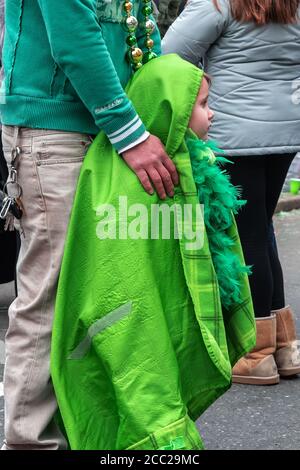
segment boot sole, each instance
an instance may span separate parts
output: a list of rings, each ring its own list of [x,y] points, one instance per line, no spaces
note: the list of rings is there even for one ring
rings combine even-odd
[[[278,384],[280,379],[279,375],[278,374],[270,377],[265,377],[247,376],[243,376],[233,375],[232,378],[232,382],[235,383],[240,384],[261,385],[271,385]]]
[[[294,368],[286,369],[278,369],[279,374],[283,377],[287,377],[295,375],[300,374],[300,367],[292,367]]]

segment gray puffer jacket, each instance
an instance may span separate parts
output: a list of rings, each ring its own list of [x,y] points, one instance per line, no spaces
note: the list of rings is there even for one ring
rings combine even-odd
[[[231,156],[292,153],[300,151],[300,20],[297,24],[281,25],[272,23],[265,26],[258,26],[253,23],[238,23],[231,15],[229,0],[218,0],[222,13],[218,12],[211,0],[190,0],[185,9],[169,29],[163,42],[163,53],[177,53],[182,57],[197,65],[204,60],[206,72],[211,75],[213,80],[210,95],[210,106],[216,113],[210,136],[214,140]]]

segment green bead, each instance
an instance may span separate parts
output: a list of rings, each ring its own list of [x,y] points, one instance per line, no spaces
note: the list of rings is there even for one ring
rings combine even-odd
[[[146,63],[153,59],[157,57],[157,55],[152,51],[147,51],[146,53],[145,51],[143,58],[143,62]]]
[[[135,71],[136,70],[137,70],[141,68],[143,64],[140,62],[138,63],[137,63],[133,65]]]
[[[143,14],[146,16],[152,15],[151,14],[153,11],[152,5],[147,5],[143,7],[142,10]]]
[[[127,45],[131,46],[129,47],[135,46],[135,45],[137,42],[137,40],[135,36],[133,35],[131,35],[127,37],[126,40]]]

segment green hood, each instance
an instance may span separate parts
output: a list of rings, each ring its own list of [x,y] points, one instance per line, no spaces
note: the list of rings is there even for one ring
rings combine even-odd
[[[64,426],[72,449],[199,449],[203,446],[194,422],[206,408],[231,385],[231,366],[255,344],[255,327],[247,275],[241,271],[239,282],[240,301],[226,310],[222,309],[219,286],[199,205],[199,187],[195,183],[186,136],[189,119],[202,78],[202,72],[174,54],[153,60],[136,73],[127,88],[127,93],[149,131],[161,138],[178,169],[180,180],[173,199],[160,201],[156,194],[149,196],[142,188],[136,176],[116,153],[103,133],[99,134],[87,153],[82,167],[69,226],[58,289],[52,341],[51,368],[53,381]],[[138,224],[137,213],[145,208],[151,213],[152,205],[172,207],[175,202],[177,217],[170,217],[170,238],[144,236],[154,225]],[[228,206],[226,224],[221,226],[227,237],[229,250],[244,264],[236,227],[226,199],[223,204]],[[192,151],[197,161],[201,161],[203,171],[210,166],[212,150],[202,142],[200,147]],[[207,177],[199,186],[210,186],[210,197],[204,201],[207,206],[219,191],[214,187],[211,174],[207,170]],[[191,243],[190,233],[203,235],[203,243]],[[129,215],[120,206],[120,197],[125,197]],[[190,218],[180,219],[185,207],[190,207]],[[102,210],[105,204],[111,217],[103,216]],[[105,229],[111,238],[102,236]],[[128,227],[131,237],[124,236]],[[175,236],[174,227],[182,237]],[[198,142],[191,133],[191,141]]]
[[[167,153],[172,157],[180,147],[184,139],[194,104],[202,82],[203,71],[191,64],[181,59],[175,53],[167,56],[163,56],[151,62],[137,72],[127,87],[128,94],[134,106],[149,132],[160,138],[165,145]]]

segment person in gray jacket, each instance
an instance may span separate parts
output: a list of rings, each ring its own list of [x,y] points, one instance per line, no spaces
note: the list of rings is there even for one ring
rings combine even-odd
[[[210,135],[225,150],[225,154],[234,164],[228,166],[233,184],[241,186],[243,198],[249,201],[236,217],[246,262],[252,266],[252,274],[249,278],[256,317],[257,343],[253,351],[237,363],[233,370],[233,382],[249,384],[273,384],[279,382],[279,376],[289,376],[300,372],[300,357],[297,345],[294,317],[290,307],[285,304],[283,276],[272,228],[272,219],[288,169],[295,155],[300,149],[300,101],[299,97],[300,79],[300,0],[279,0],[275,2],[252,0],[189,0],[186,7],[167,32],[163,41],[163,53],[177,53],[185,59],[197,65],[201,63],[212,78],[210,106],[216,112]]]

